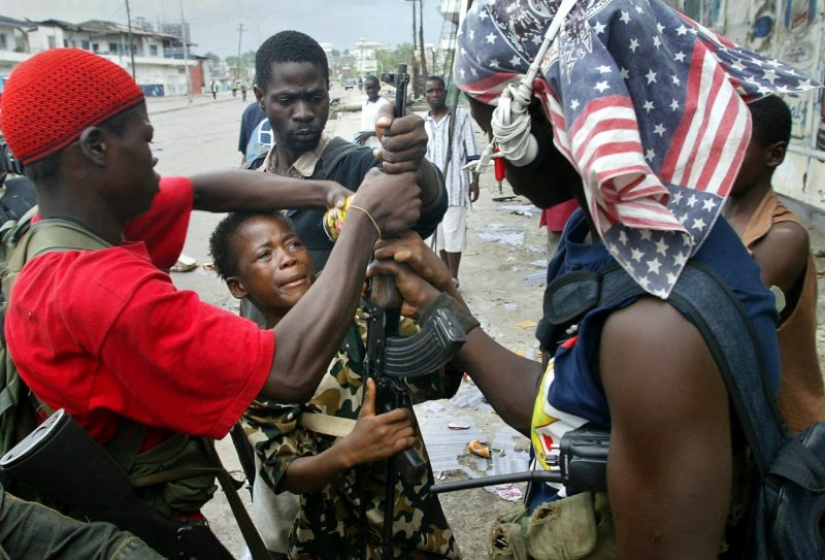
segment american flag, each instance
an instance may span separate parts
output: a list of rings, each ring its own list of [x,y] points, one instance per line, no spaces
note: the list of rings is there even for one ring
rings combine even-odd
[[[666,299],[688,259],[699,249],[715,223],[736,177],[750,137],[750,114],[745,102],[773,93],[800,93],[820,86],[790,66],[738,46],[656,0],[578,0],[543,61],[533,88],[553,126],[555,145],[572,162],[583,178],[590,212],[610,253],[647,292]],[[474,3],[459,32],[455,69],[456,81],[463,92],[491,104],[510,83],[516,85],[535,57],[561,0],[482,0]]]

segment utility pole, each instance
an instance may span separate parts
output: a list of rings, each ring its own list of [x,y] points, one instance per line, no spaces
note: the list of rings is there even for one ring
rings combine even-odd
[[[188,34],[186,31],[186,27],[183,10],[183,0],[180,0],[181,26],[181,33],[183,48],[186,82],[186,94],[188,103],[192,104],[191,85],[191,79],[188,60]]]
[[[129,0],[125,0],[126,8],[127,12],[128,30],[128,38],[129,44],[128,46],[131,58],[131,72],[134,80],[137,82],[136,77],[134,55],[134,50],[132,47],[132,30]]]
[[[416,64],[415,57],[416,59],[416,50],[417,46],[416,33],[417,24],[416,23],[417,16],[416,7],[416,0],[411,0],[412,12],[412,35],[413,39],[412,52],[412,67],[413,71],[412,74],[413,96],[417,98],[420,94],[419,81],[419,64]]]
[[[241,49],[242,37],[244,25],[241,23],[238,28],[239,33],[238,50],[237,70],[237,74],[236,78],[240,81],[241,69]]]
[[[421,62],[421,67],[423,76],[425,79],[428,74],[425,54],[425,50],[423,30],[423,0],[418,0],[419,6],[419,43]]]

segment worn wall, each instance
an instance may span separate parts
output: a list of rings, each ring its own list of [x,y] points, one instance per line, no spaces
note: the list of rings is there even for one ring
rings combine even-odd
[[[823,46],[825,19],[825,0],[664,0],[670,5],[697,21],[723,34],[738,43],[761,53],[773,56],[791,64],[819,81],[825,81],[825,50]],[[825,114],[823,110],[823,90],[797,97],[784,97],[792,109],[793,119],[791,150],[785,163],[778,170],[775,176],[775,187],[780,193],[825,211]]]

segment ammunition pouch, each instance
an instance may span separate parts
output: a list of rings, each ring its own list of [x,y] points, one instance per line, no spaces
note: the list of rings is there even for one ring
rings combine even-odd
[[[497,517],[490,539],[489,552],[491,560],[614,560],[618,558],[613,521],[606,493],[583,492],[573,496],[542,504],[531,515],[523,505]]]
[[[217,488],[215,481],[215,474],[210,472],[197,476],[186,476],[170,478],[169,474],[209,466],[210,461],[203,446],[214,444],[212,442],[178,433],[152,449],[137,456],[128,473],[137,494],[144,501],[166,516],[178,513],[196,512],[210,500]],[[155,483],[158,476],[162,476],[166,479]]]

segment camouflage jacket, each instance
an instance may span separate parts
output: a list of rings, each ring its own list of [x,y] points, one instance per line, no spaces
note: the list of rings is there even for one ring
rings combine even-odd
[[[298,415],[308,411],[357,420],[363,398],[363,369],[365,325],[359,318],[352,326],[311,401],[305,405],[283,404],[270,400],[255,400],[245,415],[246,427],[261,429],[267,437],[255,444],[256,454],[262,465],[258,474],[270,489],[279,493],[280,482],[291,462],[300,457],[320,454],[335,443],[336,438],[316,433],[297,426]],[[374,558],[381,543],[385,494],[385,461],[350,469],[341,473],[335,482],[317,492],[300,495],[298,513],[289,536],[289,558],[353,559],[361,557],[361,546],[367,546],[367,558]],[[460,558],[459,550],[436,495],[427,490],[433,481],[432,471],[428,468],[418,484],[411,486],[396,484],[393,529],[393,558],[417,559]],[[409,380],[408,384],[415,402],[444,397],[444,372],[439,372]],[[411,321],[402,320],[402,336],[417,328]],[[362,499],[366,500],[365,507],[366,526],[361,520]],[[424,446],[420,442],[418,451],[428,460]]]

